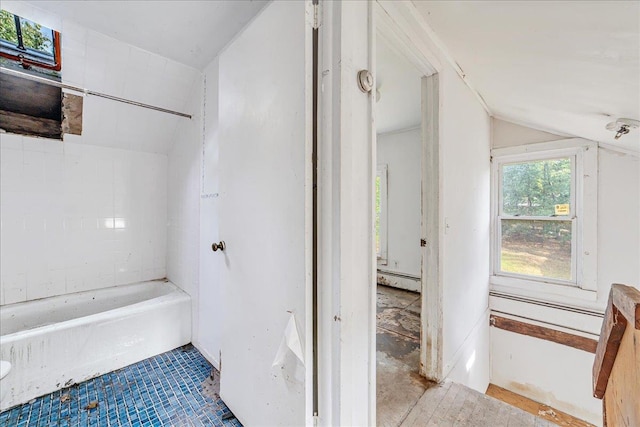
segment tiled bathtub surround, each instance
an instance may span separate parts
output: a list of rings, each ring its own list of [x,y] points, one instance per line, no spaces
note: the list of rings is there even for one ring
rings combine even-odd
[[[139,362],[122,369],[36,399],[30,404],[21,405],[0,414],[0,427],[16,426],[21,427],[50,426],[102,426],[241,426],[218,396],[213,382],[209,378],[212,367],[193,346],[189,345]]]
[[[63,294],[166,277],[167,172],[167,156],[163,155],[32,138],[0,133],[0,238],[0,305]]]

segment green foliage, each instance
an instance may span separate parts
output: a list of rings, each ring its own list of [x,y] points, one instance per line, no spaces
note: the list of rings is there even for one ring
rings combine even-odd
[[[541,216],[551,216],[555,214],[555,204],[569,204],[571,199],[571,159],[565,158],[503,165],[503,210],[505,214],[514,215]]]
[[[502,195],[503,211],[505,215],[555,217],[555,204],[571,204],[571,181],[572,177],[571,162],[568,158],[505,164],[502,169]],[[514,251],[520,261],[529,263],[530,268],[533,264],[533,253],[541,248],[555,247],[571,255],[572,223],[564,216],[556,220],[548,221],[515,219],[511,220],[503,219],[501,223],[502,241],[503,248],[507,246],[519,247],[521,251]],[[549,277],[566,278],[566,274],[555,273]],[[527,269],[518,267],[518,273],[528,274]],[[523,263],[514,261],[512,268]]]
[[[14,15],[4,10],[0,10],[0,38],[7,41],[14,43],[18,43],[14,19]]]
[[[23,43],[25,47],[52,54],[52,34],[46,27],[28,20],[20,18]],[[0,38],[13,43],[18,44],[14,15],[4,10],[0,10]]]

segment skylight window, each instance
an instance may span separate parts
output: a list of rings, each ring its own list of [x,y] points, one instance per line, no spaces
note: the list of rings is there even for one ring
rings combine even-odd
[[[34,66],[56,71],[61,71],[60,33],[42,25],[0,9],[0,56],[17,62],[25,68]]]

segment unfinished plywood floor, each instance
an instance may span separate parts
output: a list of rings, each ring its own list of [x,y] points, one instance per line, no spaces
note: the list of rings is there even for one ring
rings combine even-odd
[[[448,382],[438,385],[428,382],[418,374],[420,341],[420,294],[384,286],[378,284],[377,293],[377,421],[380,426],[459,426],[477,427],[554,426],[554,424],[493,398],[458,384]]]

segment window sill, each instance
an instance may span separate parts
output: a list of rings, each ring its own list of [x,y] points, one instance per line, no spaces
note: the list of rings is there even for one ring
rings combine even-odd
[[[597,292],[594,290],[585,289],[575,286],[555,284],[532,280],[503,276],[494,275],[490,277],[490,287],[492,291],[562,304],[567,304],[591,309],[597,307]]]

